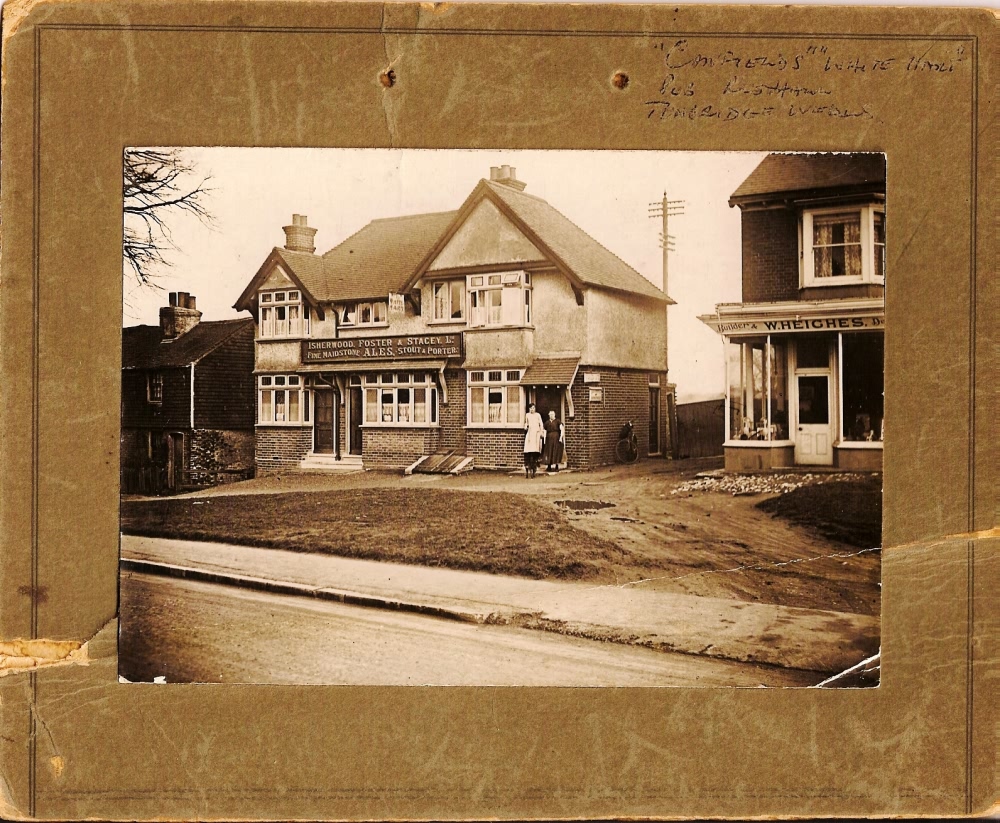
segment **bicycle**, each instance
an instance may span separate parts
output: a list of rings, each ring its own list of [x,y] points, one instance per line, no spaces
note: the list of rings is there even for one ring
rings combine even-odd
[[[621,427],[619,434],[619,439],[615,448],[616,459],[621,463],[630,463],[634,462],[638,459],[639,453],[637,438],[634,429],[633,423],[630,421]]]

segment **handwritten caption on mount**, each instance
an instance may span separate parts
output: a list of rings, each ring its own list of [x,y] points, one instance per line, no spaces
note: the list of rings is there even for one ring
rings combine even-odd
[[[865,82],[921,76],[950,77],[967,58],[964,45],[943,42],[913,53],[867,52],[849,40],[842,45],[810,44],[801,49],[700,49],[688,38],[655,42],[652,47],[663,53],[664,75],[657,94],[645,101],[647,121],[702,120],[725,122],[762,119],[827,118],[874,120],[878,114],[872,101],[857,99],[857,85],[844,89],[844,77]]]

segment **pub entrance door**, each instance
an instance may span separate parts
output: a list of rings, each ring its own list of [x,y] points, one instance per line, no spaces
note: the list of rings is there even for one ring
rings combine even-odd
[[[317,389],[314,393],[314,454],[334,454],[334,392],[330,390],[323,390]]]
[[[364,416],[364,409],[363,402],[364,396],[362,388],[358,386],[351,386],[349,390],[348,423],[348,450],[351,455],[361,455],[363,439],[362,434],[362,424]]]

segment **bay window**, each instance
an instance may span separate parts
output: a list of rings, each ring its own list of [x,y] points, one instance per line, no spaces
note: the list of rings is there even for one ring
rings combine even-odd
[[[802,229],[802,258],[803,286],[807,287],[865,283],[884,284],[885,270],[885,213],[880,205],[811,210],[803,212]]]
[[[437,389],[432,373],[387,373],[372,373],[364,375],[364,424],[374,426],[421,426],[436,425],[438,421]]]
[[[469,322],[470,327],[517,326],[529,324],[531,320],[530,273],[522,272],[506,272],[468,276]]]
[[[469,393],[468,406],[468,423],[472,426],[505,427],[524,427],[524,391],[520,384],[521,370],[485,370],[468,372]]]
[[[309,316],[308,307],[303,305],[301,292],[296,290],[261,292],[258,297],[260,313],[260,338],[297,337],[309,335]]]
[[[784,342],[767,337],[726,343],[727,381],[727,439],[732,440],[784,440],[789,437],[786,389],[787,384],[786,347]]]
[[[310,421],[308,392],[304,390],[301,378],[297,375],[262,375],[258,378],[259,386],[258,422],[267,425],[299,425]]]

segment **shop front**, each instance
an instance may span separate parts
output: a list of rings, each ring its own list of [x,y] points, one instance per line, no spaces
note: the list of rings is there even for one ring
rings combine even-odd
[[[853,305],[812,303],[719,305],[716,315],[701,318],[724,337],[727,374],[725,464],[729,471],[757,471],[794,466],[812,466],[864,471],[881,471],[884,430],[884,311],[881,300],[853,301]]]

